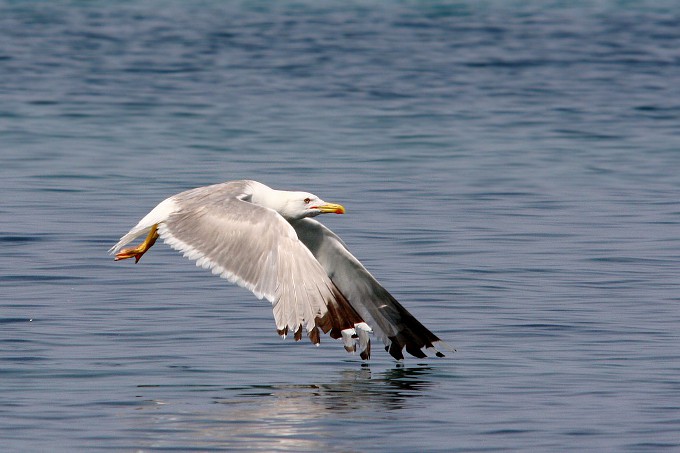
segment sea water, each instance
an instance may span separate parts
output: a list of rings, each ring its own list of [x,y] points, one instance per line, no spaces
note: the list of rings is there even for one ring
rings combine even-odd
[[[586,451],[651,451],[680,449],[680,12],[674,2],[404,1],[255,1],[23,2],[2,0],[0,6],[0,439],[3,451]],[[202,270],[160,242],[138,263],[113,261],[106,251],[158,202],[184,189],[248,177],[278,188],[306,190],[347,207],[347,215],[321,218],[384,285],[427,326],[458,351],[444,358],[393,360],[376,342],[370,362],[346,354],[339,343],[324,336],[320,347],[277,337],[269,303]]]

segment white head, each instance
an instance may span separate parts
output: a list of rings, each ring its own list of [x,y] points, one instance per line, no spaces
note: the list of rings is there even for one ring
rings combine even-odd
[[[276,210],[285,218],[289,220],[295,220],[307,217],[313,217],[325,213],[345,214],[345,210],[343,206],[339,204],[325,202],[315,195],[307,192],[295,192],[277,191],[281,196],[282,202]]]
[[[253,203],[275,210],[282,216],[288,220],[296,220],[308,217],[313,217],[325,213],[345,214],[345,210],[343,206],[339,204],[329,203],[325,202],[315,195],[307,192],[288,191],[274,190],[260,184],[254,192],[251,199]]]

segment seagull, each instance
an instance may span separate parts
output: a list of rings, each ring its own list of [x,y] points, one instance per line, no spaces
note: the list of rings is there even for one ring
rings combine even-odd
[[[172,196],[161,202],[145,216],[108,251],[118,260],[134,258],[136,264],[159,238],[201,267],[251,291],[258,299],[266,298],[272,304],[277,333],[284,338],[291,331],[296,341],[302,340],[303,327],[313,344],[320,344],[320,331],[335,339],[341,339],[346,350],[354,354],[358,349],[361,359],[369,360],[371,352],[370,334],[374,333],[384,344],[387,352],[397,360],[404,360],[403,350],[418,358],[427,357],[424,349],[440,357],[445,357],[435,345],[448,346],[407,311],[366,269],[337,235],[312,217],[327,213],[344,214],[346,209],[340,204],[326,202],[308,192],[275,190],[257,181],[237,180],[188,190]],[[145,234],[145,240],[136,247],[123,247]]]

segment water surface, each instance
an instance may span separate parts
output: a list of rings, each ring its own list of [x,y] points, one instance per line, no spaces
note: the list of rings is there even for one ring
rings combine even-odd
[[[680,15],[672,2],[605,2],[210,2],[0,2],[0,288],[0,437],[5,451],[495,451],[652,451],[680,449],[679,224]],[[307,190],[346,206],[348,214],[323,219],[398,299],[458,351],[449,358],[394,362],[377,347],[368,365],[328,338],[319,347],[277,338],[269,304],[205,272],[160,243],[138,264],[112,261],[105,251],[143,215],[165,197],[196,186],[247,177],[276,187]]]

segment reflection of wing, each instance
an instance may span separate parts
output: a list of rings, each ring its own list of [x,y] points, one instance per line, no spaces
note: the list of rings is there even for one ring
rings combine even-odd
[[[403,347],[409,353],[419,358],[426,357],[422,348],[434,348],[434,343],[441,341],[438,337],[426,328],[397,301],[366,269],[349,251],[340,238],[329,229],[313,219],[306,218],[291,223],[295,229],[299,238],[311,251],[324,268],[331,279],[358,313],[368,322],[385,344],[390,354],[397,359],[403,359]],[[434,349],[439,357],[444,355]]]

